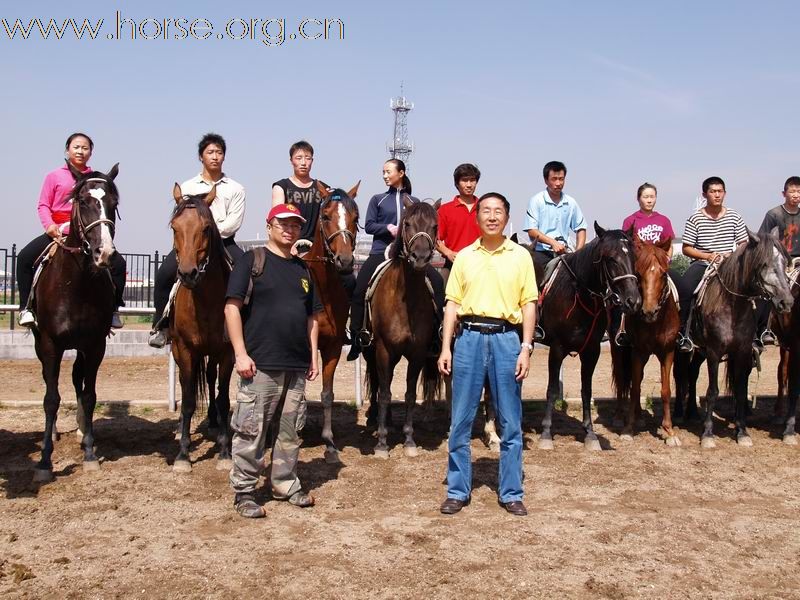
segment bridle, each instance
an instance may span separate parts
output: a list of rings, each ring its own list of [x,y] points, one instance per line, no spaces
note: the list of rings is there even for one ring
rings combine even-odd
[[[601,280],[605,285],[605,290],[603,293],[593,290],[588,286],[581,283],[576,274],[569,265],[566,260],[562,262],[575,281],[578,287],[582,287],[588,291],[590,295],[601,299],[605,305],[609,300],[614,304],[618,306],[622,304],[622,299],[619,293],[614,290],[614,284],[625,279],[634,279],[638,281],[637,275],[633,273],[627,273],[617,276],[611,276],[606,263],[602,254],[598,259],[591,262],[594,264],[599,264],[601,268]]]
[[[78,197],[78,193],[85,184],[91,182],[99,182],[109,184],[105,178],[93,177],[81,181],[80,186],[74,195],[75,205],[78,227],[78,235],[80,243],[80,247],[68,247],[64,241],[57,241],[60,247],[66,251],[74,254],[81,252],[87,256],[91,256],[91,247],[87,237],[88,232],[94,228],[103,224],[108,225],[110,229],[112,240],[115,234],[115,222],[107,218],[100,218],[86,225],[83,221],[80,209],[80,201]],[[102,202],[102,200],[97,201]]]
[[[331,264],[335,264],[335,259],[336,253],[330,245],[336,237],[340,236],[344,237],[349,244],[352,252],[354,252],[356,247],[356,236],[348,229],[338,229],[329,235],[325,235],[321,221],[319,227],[319,235],[323,242],[324,256],[320,257],[304,257],[303,260],[307,262],[322,262]],[[342,200],[335,199],[328,199],[321,204],[320,212],[325,203],[332,201],[340,202]]]
[[[430,248],[431,257],[435,248],[435,243],[431,236],[426,231],[419,231],[407,239],[404,230],[401,235],[402,236],[403,246],[401,256],[405,258],[409,262],[411,262],[411,256],[410,256],[412,244],[419,238],[423,238],[427,241]]]
[[[206,253],[206,256],[198,263],[197,268],[199,275],[201,275],[205,273],[208,267],[211,257],[210,253]],[[180,259],[178,249],[173,246],[175,252],[175,256],[177,264],[180,264]],[[196,209],[197,207],[192,204],[186,204],[182,210],[190,209]]]

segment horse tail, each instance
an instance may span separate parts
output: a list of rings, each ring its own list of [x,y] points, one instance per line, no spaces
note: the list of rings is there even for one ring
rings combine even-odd
[[[623,346],[612,349],[612,386],[617,396],[624,400],[629,398],[632,379],[632,347]]]
[[[442,401],[442,385],[443,379],[438,367],[437,361],[438,357],[434,356],[427,356],[424,364],[422,373],[423,379],[423,395],[424,403],[427,404]]]
[[[208,402],[206,370],[207,370],[207,364],[206,359],[203,355],[193,361],[192,372],[189,388],[190,397],[195,398],[195,414],[202,415],[206,413]]]
[[[365,397],[369,399],[370,405],[375,400],[379,389],[379,383],[378,372],[374,348],[364,348],[363,354],[366,364],[366,370],[364,383]]]

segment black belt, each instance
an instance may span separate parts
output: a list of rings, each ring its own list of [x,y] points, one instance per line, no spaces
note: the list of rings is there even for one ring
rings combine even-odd
[[[469,315],[461,318],[460,323],[463,328],[471,331],[475,331],[486,334],[504,333],[510,331],[516,331],[518,326],[513,324],[506,320],[495,318]]]

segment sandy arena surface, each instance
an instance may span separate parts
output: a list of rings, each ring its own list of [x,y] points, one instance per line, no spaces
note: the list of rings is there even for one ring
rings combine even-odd
[[[555,416],[555,450],[547,452],[536,449],[542,404],[526,401],[524,426],[527,518],[511,517],[496,505],[497,457],[480,442],[478,423],[473,441],[474,479],[473,503],[456,516],[442,516],[437,509],[445,494],[447,413],[441,408],[429,422],[417,421],[418,458],[404,457],[398,425],[391,436],[392,454],[386,462],[371,456],[375,441],[362,413],[353,407],[353,366],[343,363],[336,387],[335,427],[344,465],[327,465],[322,457],[320,404],[312,403],[299,470],[302,482],[318,501],[313,509],[299,509],[270,499],[265,520],[247,521],[234,514],[226,472],[216,471],[213,446],[202,424],[193,438],[193,473],[176,475],[169,468],[178,446],[172,435],[177,416],[160,407],[121,404],[99,408],[96,415],[97,450],[103,466],[97,473],[82,472],[73,408],[62,408],[59,423],[63,434],[54,451],[55,482],[43,485],[32,482],[32,468],[39,455],[44,418],[40,408],[0,408],[0,595],[4,598],[249,598],[443,598],[466,597],[536,598],[800,598],[800,536],[798,532],[798,448],[784,445],[770,421],[772,401],[760,401],[750,421],[754,448],[738,448],[732,437],[730,402],[720,402],[716,450],[700,450],[698,423],[678,426],[682,448],[668,448],[657,435],[658,419],[650,417],[632,442],[622,442],[610,422],[610,407],[600,402],[594,416],[605,451],[591,454],[583,449],[578,406]],[[99,400],[166,401],[166,360],[160,359],[108,359],[101,368]],[[43,390],[37,361],[0,363],[3,380],[0,401],[41,400]],[[525,400],[544,398],[546,350],[536,350],[533,371],[523,390]],[[775,394],[776,349],[767,351],[758,395]],[[610,397],[608,353],[604,353],[595,377],[595,398]],[[577,359],[565,364],[566,396],[578,396]],[[67,363],[61,371],[64,401],[74,401]],[[656,395],[655,364],[650,364],[644,393]],[[309,398],[318,399],[319,384],[309,385]],[[404,411],[397,405],[393,419],[400,424]]]

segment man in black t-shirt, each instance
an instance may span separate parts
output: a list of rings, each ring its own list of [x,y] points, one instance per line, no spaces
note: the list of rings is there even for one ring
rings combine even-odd
[[[760,227],[759,232],[770,233],[777,227],[780,241],[792,259],[800,257],[800,177],[792,176],[786,180],[783,191],[784,203],[768,211]],[[763,345],[774,344],[776,340],[774,334],[768,327],[769,316],[771,309],[771,303],[764,300],[758,300],[758,328],[757,339]]]
[[[234,506],[242,517],[256,518],[265,516],[264,508],[255,501],[254,493],[263,464],[261,458],[265,454],[266,436],[271,422],[277,433],[272,450],[271,486],[273,498],[301,507],[313,506],[314,499],[303,491],[296,470],[301,442],[299,434],[305,422],[305,380],[315,380],[318,374],[317,342],[318,326],[316,314],[323,309],[305,264],[290,253],[305,220],[296,206],[283,204],[272,208],[267,219],[269,239],[265,252],[263,274],[252,278],[252,290],[248,305],[243,307],[248,291],[255,255],[253,250],[246,253],[236,264],[229,280],[225,311],[226,323],[235,354],[235,368],[241,378],[231,425],[234,432],[232,443],[233,467],[229,478],[235,494]]]

